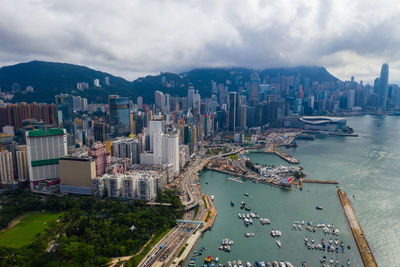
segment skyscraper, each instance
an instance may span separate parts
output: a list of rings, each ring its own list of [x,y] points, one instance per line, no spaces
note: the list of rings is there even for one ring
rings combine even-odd
[[[382,66],[380,75],[378,91],[377,93],[378,99],[378,107],[381,111],[385,111],[387,108],[388,87],[388,82],[389,68],[387,63],[384,63]]]
[[[229,122],[229,131],[236,131],[239,126],[239,118],[238,114],[239,110],[239,104],[238,93],[236,92],[230,92],[228,98]]]
[[[193,87],[191,87],[193,86],[189,87],[188,92],[188,109],[192,109],[193,108],[194,96],[195,91]]]
[[[259,75],[255,70],[250,76],[250,98],[249,96],[250,103],[253,107],[254,106],[259,102],[259,88],[261,80]]]
[[[109,123],[111,128],[111,132],[113,136],[125,136],[129,135],[130,131],[130,118],[129,101],[129,97],[109,96]]]
[[[155,103],[156,109],[160,109],[158,110],[163,111],[164,104],[165,100],[164,102],[164,96],[163,92],[157,90],[156,92],[155,90]]]
[[[67,122],[71,123],[73,119],[73,106],[74,108],[73,100],[73,96],[71,95],[65,94],[55,95],[55,103],[57,107],[57,110],[58,124],[63,124]]]

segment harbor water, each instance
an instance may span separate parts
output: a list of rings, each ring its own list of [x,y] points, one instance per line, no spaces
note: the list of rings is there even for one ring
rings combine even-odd
[[[324,255],[328,258],[339,259],[340,265],[346,266],[345,260],[349,258],[352,266],[362,266],[362,262],[336,193],[336,185],[312,184],[304,184],[304,190],[286,190],[262,184],[257,184],[247,181],[243,184],[228,180],[229,176],[211,171],[204,171],[201,175],[202,192],[215,196],[214,203],[218,213],[213,229],[205,233],[196,245],[193,251],[197,251],[203,246],[208,248],[202,255],[197,257],[196,266],[202,266],[205,256],[219,257],[220,263],[241,259],[253,263],[257,260],[272,261],[288,260],[295,266],[301,266],[301,261],[306,260],[308,266],[320,266],[319,259]],[[281,149],[295,156],[300,162],[309,179],[337,180],[340,188],[345,190],[350,199],[354,210],[379,266],[400,266],[400,226],[398,222],[400,218],[398,186],[400,179],[400,117],[380,116],[349,117],[348,123],[360,137],[328,137],[311,140],[298,140],[298,148]],[[304,245],[304,236],[319,241],[322,237],[326,242],[329,238],[342,240],[346,247],[345,253],[327,252],[307,249]],[[297,220],[307,222],[333,224],[341,230],[339,236],[324,235],[320,228],[315,234],[307,231],[292,230],[292,223]],[[245,201],[247,206],[252,208],[251,212],[257,212],[260,217],[268,217],[271,221],[271,225],[261,225],[258,219],[247,228],[237,213],[250,213],[239,207],[241,201]],[[253,162],[265,164],[286,165],[288,164],[274,155],[264,154],[251,154],[250,157]],[[218,249],[224,237],[235,241],[229,254]],[[271,229],[279,229],[282,233],[281,237],[282,247],[277,246],[275,240],[270,234]],[[254,237],[245,238],[245,232],[255,233]],[[237,204],[233,208],[230,204],[231,199]],[[323,210],[314,209],[318,205],[323,206]],[[244,196],[245,192],[249,193],[250,197]],[[350,251],[346,248],[350,244]]]

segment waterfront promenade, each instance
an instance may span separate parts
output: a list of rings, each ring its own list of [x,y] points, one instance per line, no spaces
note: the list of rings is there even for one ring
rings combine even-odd
[[[349,200],[345,192],[339,189],[337,192],[345,214],[352,232],[359,251],[365,267],[376,267],[377,265],[374,257],[366,239],[355,215]]]

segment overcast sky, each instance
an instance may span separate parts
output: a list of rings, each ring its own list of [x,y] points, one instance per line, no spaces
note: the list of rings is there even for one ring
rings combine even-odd
[[[349,79],[353,74],[356,80],[370,82],[379,75],[381,63],[389,62],[389,82],[400,82],[400,5],[398,0],[354,0],[350,1],[338,0],[275,0],[197,0],[144,0],[140,1],[128,0],[59,0],[1,0],[0,15],[0,66],[37,59],[41,60],[65,62],[83,65],[112,73],[130,80],[148,74],[156,74],[162,71],[179,72],[198,67],[227,66],[240,66],[254,68],[263,68],[305,65],[321,65],[341,79]]]

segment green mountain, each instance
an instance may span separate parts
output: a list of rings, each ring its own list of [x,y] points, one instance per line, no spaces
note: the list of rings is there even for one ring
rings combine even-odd
[[[154,91],[159,90],[169,94],[183,96],[187,95],[187,89],[192,85],[203,96],[209,96],[211,92],[211,81],[224,84],[227,80],[231,80],[230,90],[235,90],[249,80],[249,76],[253,70],[245,68],[204,68],[178,74],[170,73],[162,73],[158,75],[142,77],[131,82],[119,77],[83,66],[63,63],[33,61],[0,68],[0,87],[3,92],[11,91],[13,84],[18,83],[23,91],[28,85],[34,87],[34,93],[28,93],[16,92],[12,102],[54,102],[54,95],[61,93],[68,93],[88,98],[89,102],[101,102],[106,103],[108,95],[113,94],[135,98],[142,95],[145,103],[152,103],[154,99]],[[296,67],[288,68],[266,69],[259,71],[262,80],[267,76],[272,77],[298,75],[301,79],[309,77],[310,81],[327,82],[339,80],[322,67]],[[86,82],[90,87],[82,92],[76,89],[77,82]],[[94,79],[99,79],[101,87],[95,87],[93,83]],[[111,85],[105,85],[105,77],[109,77]]]

